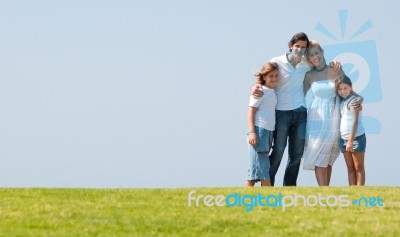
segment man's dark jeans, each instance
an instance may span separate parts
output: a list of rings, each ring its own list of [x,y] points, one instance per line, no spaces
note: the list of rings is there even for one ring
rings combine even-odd
[[[275,181],[275,176],[278,170],[280,164],[288,141],[289,141],[288,152],[288,160],[285,172],[283,186],[296,186],[298,174],[305,143],[305,136],[307,117],[307,112],[306,108],[302,106],[294,110],[284,111],[276,110],[276,121],[272,151],[271,155],[269,156],[270,160],[270,174],[271,184],[274,185]]]

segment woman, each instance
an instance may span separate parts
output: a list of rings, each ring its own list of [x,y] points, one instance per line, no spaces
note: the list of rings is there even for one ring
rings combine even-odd
[[[305,149],[303,156],[304,160],[303,169],[315,170],[316,178],[319,186],[329,186],[331,175],[333,165],[340,153],[340,148],[339,144],[340,138],[339,128],[340,122],[340,112],[339,108],[340,100],[336,93],[335,86],[335,80],[344,74],[342,70],[336,71],[327,65],[324,56],[324,52],[317,41],[310,41],[309,47],[306,53],[306,57],[312,65],[314,69],[306,73],[303,86],[305,96],[310,88],[314,97],[310,107],[308,110],[307,120]]]

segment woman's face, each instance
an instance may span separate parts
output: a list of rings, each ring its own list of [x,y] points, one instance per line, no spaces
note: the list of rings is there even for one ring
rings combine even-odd
[[[321,65],[321,64],[325,64],[323,52],[318,48],[320,47],[312,47],[308,49],[308,59],[313,65],[313,66],[317,67]]]
[[[279,71],[277,69],[272,71],[266,75],[263,76],[263,78],[265,81],[265,86],[272,89],[276,87],[278,85],[279,79]]]

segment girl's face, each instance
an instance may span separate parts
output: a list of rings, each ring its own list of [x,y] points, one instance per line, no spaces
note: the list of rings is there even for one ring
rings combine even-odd
[[[313,47],[308,49],[308,59],[313,65],[313,66],[317,67],[321,65],[321,64],[325,64],[324,58],[324,54],[323,53],[319,48],[320,47]]]
[[[352,93],[352,87],[349,85],[344,83],[340,83],[338,87],[337,93],[344,99],[348,98]]]
[[[279,79],[279,71],[276,69],[267,74],[263,76],[264,81],[265,79],[265,83],[264,85],[269,88],[273,89],[274,88],[278,85]]]

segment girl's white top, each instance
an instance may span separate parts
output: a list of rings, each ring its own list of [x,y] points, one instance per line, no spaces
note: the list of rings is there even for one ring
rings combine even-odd
[[[353,95],[348,98],[342,101],[340,105],[341,116],[340,131],[340,132],[342,139],[348,140],[351,132],[352,126],[352,122],[353,120],[350,109],[346,107],[352,99],[357,98]],[[359,136],[365,133],[364,127],[362,121],[362,113],[360,110],[358,118],[358,125],[356,131],[355,137]]]

